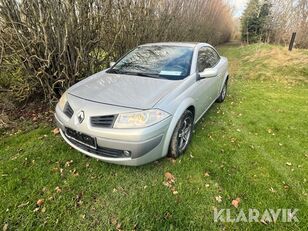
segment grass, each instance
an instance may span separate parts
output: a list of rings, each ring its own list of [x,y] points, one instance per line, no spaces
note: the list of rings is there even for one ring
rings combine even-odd
[[[215,104],[197,125],[192,142],[185,155],[175,161],[166,158],[141,167],[126,167],[109,164],[89,158],[69,147],[59,136],[55,136],[51,133],[52,127],[43,124],[37,129],[1,138],[0,145],[0,224],[11,229],[38,230],[42,229],[77,230],[200,230],[308,230],[308,190],[307,186],[308,172],[308,123],[307,119],[308,109],[307,103],[308,57],[307,51],[295,50],[289,53],[286,48],[261,44],[245,46],[220,46],[220,52],[229,58],[231,77],[228,99],[222,104]],[[213,209],[229,208],[234,215],[241,209],[256,208],[262,212],[266,209],[297,208],[299,222],[284,223],[279,220],[275,223],[226,223],[213,221]],[[167,171],[172,173],[176,179],[174,185],[177,194],[173,194],[169,188],[164,185],[164,175]],[[238,209],[232,206],[230,202],[237,197],[241,199]],[[44,203],[40,207],[35,204],[40,199],[44,199]],[[215,200],[220,195],[222,202]]]

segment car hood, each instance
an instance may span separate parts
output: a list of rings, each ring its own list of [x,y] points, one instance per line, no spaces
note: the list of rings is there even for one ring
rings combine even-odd
[[[105,72],[100,72],[76,84],[69,89],[68,93],[75,96],[88,100],[101,103],[133,108],[144,109],[152,108],[157,102],[180,84],[181,80],[171,80],[154,78],[119,74],[109,74]]]

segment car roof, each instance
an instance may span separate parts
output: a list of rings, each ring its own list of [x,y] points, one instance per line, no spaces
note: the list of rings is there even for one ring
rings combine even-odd
[[[206,45],[211,46],[210,44],[197,42],[162,42],[158,43],[149,43],[141,45],[139,46],[177,46],[192,47],[196,47],[198,45]]]

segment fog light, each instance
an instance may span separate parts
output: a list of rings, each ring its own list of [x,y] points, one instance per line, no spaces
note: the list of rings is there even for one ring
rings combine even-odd
[[[130,157],[131,153],[130,151],[127,150],[123,151],[123,152],[126,157]]]

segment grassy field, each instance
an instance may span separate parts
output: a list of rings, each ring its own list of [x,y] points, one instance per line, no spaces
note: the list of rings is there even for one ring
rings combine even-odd
[[[308,50],[295,50],[291,53],[282,47],[260,44],[246,46],[227,45],[220,47],[221,53],[229,58],[231,74],[229,96],[223,104],[215,104],[196,127],[191,145],[185,155],[175,161],[166,158],[141,167],[126,167],[107,164],[88,157],[72,149],[58,136],[52,134],[52,127],[42,124],[38,129],[0,138],[0,224],[5,229],[14,229],[105,230],[261,230],[307,230],[308,226],[308,133],[308,82]],[[262,212],[267,209],[292,208],[299,209],[297,216],[300,222],[282,223],[281,219],[276,222],[233,223],[212,221],[214,208],[219,209],[231,209],[231,214],[236,214],[242,209],[247,212],[249,208],[255,208]],[[166,171],[175,177],[172,190],[164,184]],[[230,203],[236,198],[241,198],[237,209]]]

